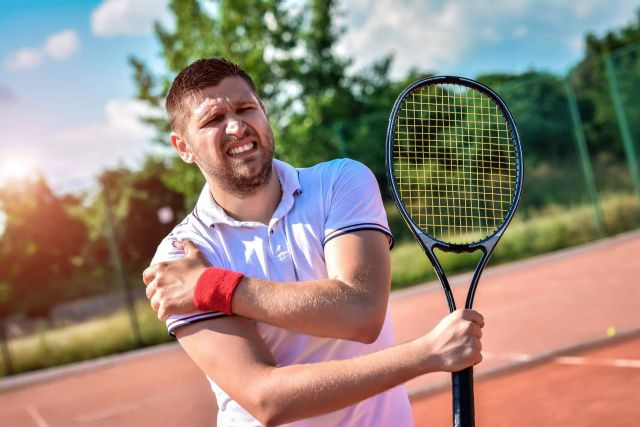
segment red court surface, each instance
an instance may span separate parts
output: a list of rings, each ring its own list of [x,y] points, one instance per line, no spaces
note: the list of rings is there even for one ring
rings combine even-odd
[[[475,387],[475,404],[476,422],[478,426],[507,427],[517,426],[524,427],[544,426],[553,427],[577,426],[586,427],[624,427],[640,425],[640,413],[638,392],[640,388],[640,334],[623,341],[582,352],[570,352],[565,355],[551,358],[545,362],[477,381]],[[436,394],[411,401],[417,427],[451,425],[451,396],[448,389]]]
[[[592,245],[490,269],[485,272],[476,296],[475,307],[485,315],[486,323],[483,340],[485,359],[476,369],[476,407],[478,426],[617,426],[640,425],[640,339],[640,285],[640,233],[632,233]],[[173,344],[55,370],[0,380],[0,427],[95,426],[215,426],[215,401],[203,376],[178,346]],[[448,311],[439,284],[432,283],[393,293],[390,307],[398,341],[405,341],[429,330]],[[433,374],[408,382],[417,426],[446,426],[450,424],[449,374]],[[468,275],[452,279],[457,292],[465,293]],[[629,337],[625,340],[607,338],[607,332],[615,327],[619,338]]]

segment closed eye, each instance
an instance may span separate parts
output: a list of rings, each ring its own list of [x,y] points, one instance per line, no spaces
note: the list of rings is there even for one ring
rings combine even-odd
[[[209,119],[205,125],[206,126],[214,125],[218,123],[222,120],[222,116],[214,116]]]

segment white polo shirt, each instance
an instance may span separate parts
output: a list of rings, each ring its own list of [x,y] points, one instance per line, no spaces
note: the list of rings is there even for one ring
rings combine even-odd
[[[310,168],[297,169],[281,161],[274,160],[275,171],[282,187],[282,198],[268,225],[257,222],[238,221],[228,216],[213,200],[207,186],[203,189],[195,208],[160,244],[151,264],[183,257],[184,253],[173,246],[174,241],[193,240],[213,266],[238,271],[253,278],[292,282],[328,278],[324,255],[324,244],[333,238],[353,231],[371,229],[383,232],[392,240],[376,180],[368,168],[359,162],[347,159],[341,159],[319,164]],[[255,322],[256,329],[270,350],[279,366],[345,359],[373,352],[393,345],[394,341],[388,310],[379,338],[372,345],[345,340],[317,337],[293,332],[261,322]],[[357,404],[334,412],[288,424],[297,427],[358,426],[413,426],[408,398],[403,386],[399,386]],[[260,426],[259,422],[245,410],[214,382],[209,379],[219,405],[218,426]],[[171,334],[179,327],[203,320],[226,316],[218,312],[199,312],[186,315],[168,317],[167,326]]]

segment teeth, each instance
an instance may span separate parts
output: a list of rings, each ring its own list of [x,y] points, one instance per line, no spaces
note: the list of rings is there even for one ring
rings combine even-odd
[[[235,155],[249,150],[253,148],[253,144],[251,141],[250,143],[237,147],[231,149],[228,153],[231,155]]]

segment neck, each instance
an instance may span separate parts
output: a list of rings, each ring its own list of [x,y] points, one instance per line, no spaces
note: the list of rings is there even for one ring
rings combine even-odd
[[[246,195],[239,195],[227,192],[215,181],[209,177],[205,177],[213,198],[220,207],[231,217],[239,221],[245,221],[260,222],[264,224],[268,224],[272,217],[282,197],[282,192],[279,180],[275,171],[273,169],[268,182],[257,189],[254,193]]]

